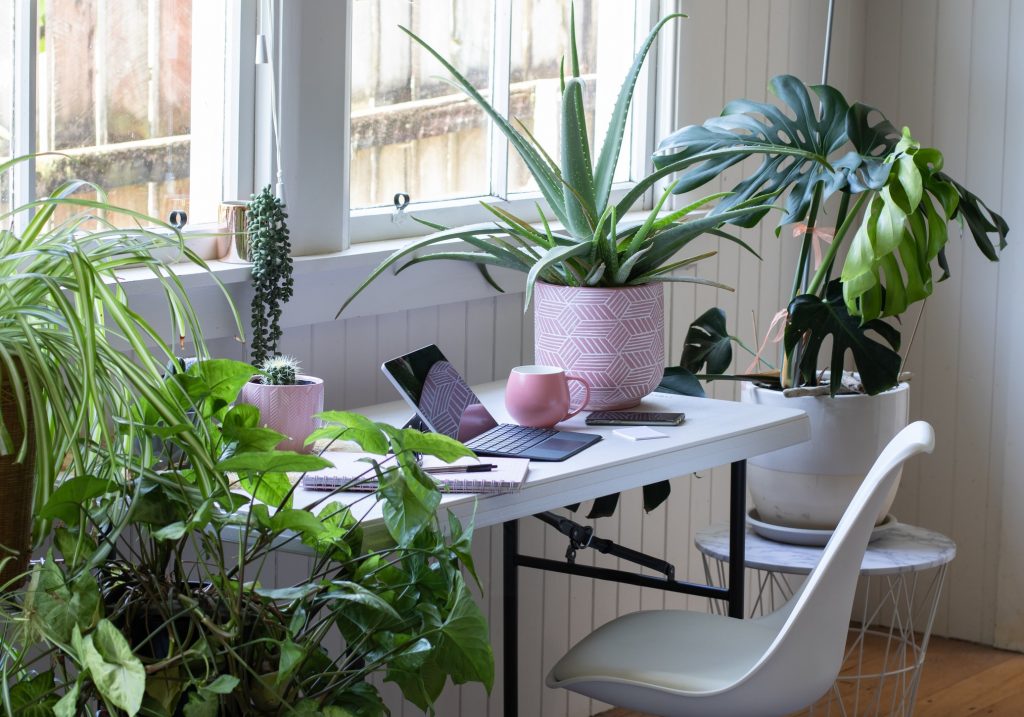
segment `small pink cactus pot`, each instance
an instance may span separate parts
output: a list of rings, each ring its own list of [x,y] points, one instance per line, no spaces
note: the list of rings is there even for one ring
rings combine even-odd
[[[307,452],[312,448],[303,445],[306,438],[320,426],[314,415],[323,411],[324,395],[323,379],[299,374],[295,385],[267,385],[255,379],[246,384],[240,393],[239,402],[256,406],[260,411],[260,425],[278,431],[287,437],[276,447],[280,450]]]

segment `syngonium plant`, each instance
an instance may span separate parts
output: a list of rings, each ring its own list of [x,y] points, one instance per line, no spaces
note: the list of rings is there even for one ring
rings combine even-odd
[[[795,270],[784,337],[784,359],[780,377],[781,386],[817,385],[820,353],[826,339],[831,338],[830,393],[839,391],[845,356],[851,354],[866,393],[876,394],[896,386],[901,367],[899,330],[886,318],[898,318],[909,306],[932,295],[937,268],[940,282],[950,275],[945,253],[949,221],[957,220],[988,259],[998,261],[997,248],[1004,249],[1008,225],[979,198],[943,171],[943,156],[938,149],[921,146],[905,127],[901,133],[876,109],[860,103],[849,104],[839,91],[827,85],[806,86],[795,77],[784,75],[774,78],[769,87],[786,108],[742,99],[728,103],[720,116],[679,130],[662,141],[654,162],[662,171],[676,169],[683,172],[672,190],[680,194],[701,187],[753,153],[722,154],[693,167],[691,159],[733,148],[757,147],[763,161],[720,200],[711,213],[741,227],[756,227],[767,211],[757,207],[737,217],[734,210],[755,195],[785,195],[785,210],[775,229],[778,235],[783,225],[802,224],[801,250]],[[731,362],[730,340],[718,309],[700,316],[690,330],[680,367],[669,367],[663,387],[687,391],[693,384],[692,373],[707,367],[708,374],[722,374]],[[818,267],[813,267],[812,248],[826,200],[839,194],[834,236]]]
[[[570,77],[561,74],[562,99],[560,165],[550,156],[521,121],[518,129],[495,109],[453,65],[411,30],[400,28],[444,66],[451,77],[450,83],[478,104],[504,134],[533,177],[546,204],[562,228],[553,230],[539,204],[540,228],[506,210],[483,202],[495,221],[453,228],[422,221],[437,232],[411,243],[386,258],[342,305],[338,316],[360,292],[387,269],[406,259],[396,273],[423,261],[454,260],[475,263],[494,287],[501,290],[488,272],[488,267],[500,267],[527,273],[525,303],[528,307],[536,281],[572,286],[620,287],[661,281],[692,282],[727,288],[708,279],[673,275],[674,270],[711,256],[714,252],[677,260],[677,253],[702,234],[713,234],[753,249],[720,228],[725,222],[769,209],[762,195],[748,194],[716,214],[691,218],[695,210],[726,195],[716,194],[682,208],[661,214],[669,193],[665,192],[643,222],[627,222],[625,217],[658,181],[686,166],[707,160],[768,151],[756,145],[723,147],[674,163],[670,171],[658,170],[637,182],[620,201],[612,202],[613,177],[627,127],[627,118],[634,88],[647,55],[660,30],[670,21],[687,16],[675,13],[659,21],[643,42],[620,89],[604,142],[594,162],[589,144],[575,32],[574,12],[570,20]],[[476,251],[447,250],[413,257],[416,251],[449,240],[462,240]],[[808,158],[810,153],[801,148],[774,148],[770,151]]]
[[[419,465],[418,453],[450,461],[473,453],[449,437],[396,428],[347,412],[322,412],[323,427],[306,441],[353,442],[370,455],[363,472],[307,505],[296,500],[297,474],[334,467],[325,457],[275,450],[283,435],[261,426],[258,408],[233,402],[255,370],[241,362],[213,358],[174,373],[139,400],[117,425],[123,447],[92,451],[82,468],[73,467],[41,509],[54,522],[48,555],[34,565],[28,585],[0,591],[0,713],[19,716],[100,714],[156,717],[216,715],[246,717],[388,715],[371,675],[397,684],[405,698],[429,714],[446,683],[478,682],[491,689],[494,667],[486,620],[473,599],[465,576],[477,577],[471,554],[472,529],[450,513],[442,526],[438,513],[442,496],[435,482]],[[292,569],[274,578],[267,570],[279,555],[291,554]],[[353,501],[336,494],[370,480],[377,487]],[[376,531],[364,525],[364,516],[379,503],[382,526]]]

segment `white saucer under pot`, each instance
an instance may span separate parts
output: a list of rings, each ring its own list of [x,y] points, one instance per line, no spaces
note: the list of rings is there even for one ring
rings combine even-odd
[[[779,407],[802,409],[809,415],[812,438],[806,442],[749,459],[747,463],[748,488],[761,521],[787,527],[820,530],[834,529],[871,466],[887,443],[908,423],[909,387],[904,383],[891,390],[875,396],[860,395],[820,396],[787,398],[780,392],[744,383],[740,401]],[[876,524],[882,521],[889,512],[899,484],[899,477],[877,515]]]

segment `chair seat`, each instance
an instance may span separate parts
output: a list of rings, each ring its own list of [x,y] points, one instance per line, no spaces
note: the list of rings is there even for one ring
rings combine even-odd
[[[585,683],[610,682],[629,684],[654,691],[696,696],[717,693],[730,687],[746,674],[764,654],[778,633],[777,627],[763,621],[745,621],[716,615],[686,611],[647,611],[629,614],[609,622],[580,641],[551,670],[547,682],[550,687],[565,687],[592,696]]]

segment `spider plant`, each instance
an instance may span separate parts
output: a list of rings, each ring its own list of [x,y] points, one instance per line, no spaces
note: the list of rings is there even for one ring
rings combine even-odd
[[[187,247],[179,231],[150,217],[100,201],[74,196],[85,189],[104,195],[96,185],[75,181],[63,184],[50,195],[0,214],[0,226],[14,226],[19,215],[25,218],[23,231],[0,227],[0,390],[16,407],[0,425],[0,452],[18,462],[35,461],[33,544],[39,544],[49,524],[40,512],[51,496],[59,472],[85,473],[95,447],[111,453],[137,437],[119,431],[117,424],[141,398],[147,400],[154,413],[173,426],[186,423],[185,405],[157,389],[173,350],[156,329],[129,306],[118,272],[133,266],[152,276],[164,295],[178,342],[193,341],[197,355],[206,355],[196,315],[181,283],[162,256],[170,255],[206,269],[205,263]],[[103,217],[111,212],[137,223],[133,228],[115,227]],[[0,174],[9,172],[27,156],[0,163]],[[68,217],[57,219],[56,209],[68,210]],[[30,427],[19,442],[11,438],[22,433],[22,427]]]
[[[726,195],[714,194],[678,210],[661,213],[669,192],[664,193],[642,223],[624,219],[659,180],[690,165],[724,156],[762,152],[758,146],[729,147],[685,158],[638,181],[620,201],[612,202],[613,177],[627,127],[627,117],[637,80],[649,50],[663,26],[686,15],[672,14],[658,22],[643,42],[620,89],[604,142],[594,161],[589,144],[573,12],[570,17],[570,75],[567,79],[563,60],[560,165],[538,142],[522,121],[514,124],[498,113],[461,73],[436,50],[405,26],[400,28],[439,62],[451,76],[449,82],[479,105],[508,140],[533,177],[550,212],[561,228],[554,229],[538,203],[539,227],[500,207],[481,203],[494,217],[494,221],[454,228],[421,220],[436,232],[411,243],[386,258],[342,305],[338,315],[377,277],[399,262],[396,273],[424,261],[453,260],[475,263],[495,289],[501,290],[488,272],[488,267],[499,267],[527,273],[525,302],[528,307],[536,281],[572,286],[620,287],[659,281],[692,282],[727,288],[708,279],[673,275],[674,270],[711,256],[712,252],[677,260],[676,255],[697,237],[709,233],[733,241],[754,253],[749,246],[720,228],[728,221],[769,209],[764,196],[748,196],[715,215],[694,216],[695,210]],[[444,250],[414,257],[416,251],[450,240],[461,240],[476,251]],[[818,161],[806,151],[796,147],[782,150],[806,160]]]

